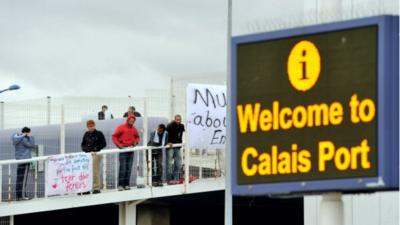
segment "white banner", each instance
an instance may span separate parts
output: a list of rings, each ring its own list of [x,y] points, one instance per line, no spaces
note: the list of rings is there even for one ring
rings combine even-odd
[[[188,143],[190,148],[205,149],[224,149],[226,140],[226,107],[227,103],[226,86],[218,85],[189,84],[187,88],[187,109],[188,131]]]
[[[48,160],[46,171],[46,176],[47,184],[45,189],[46,191],[46,196],[57,195],[62,195],[72,193],[77,193],[91,191],[92,189],[92,183],[93,177],[92,172],[92,158],[90,154],[82,153],[78,153],[74,154],[62,155],[51,156]]]

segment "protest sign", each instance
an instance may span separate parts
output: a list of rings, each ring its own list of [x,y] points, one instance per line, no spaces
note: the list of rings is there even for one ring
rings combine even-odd
[[[92,159],[91,155],[84,153],[75,153],[77,154],[59,155],[51,156],[48,160],[46,177],[47,181],[46,188],[46,196],[85,192],[92,190]]]
[[[205,149],[224,149],[226,140],[226,107],[227,103],[226,92],[226,86],[218,85],[189,84],[187,88],[187,112],[188,124],[189,146],[190,148]]]

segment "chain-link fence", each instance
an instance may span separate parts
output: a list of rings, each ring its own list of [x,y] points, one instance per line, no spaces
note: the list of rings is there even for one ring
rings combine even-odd
[[[236,35],[240,35],[278,30],[324,23],[340,21],[380,15],[399,15],[399,1],[395,0],[353,0],[331,1],[298,1],[303,3],[303,8],[299,8],[298,10],[277,10],[276,13],[265,13],[261,15],[255,14],[252,19],[242,20],[237,20],[234,27],[233,34]]]
[[[122,118],[125,112],[127,112],[129,106],[134,106],[137,111],[150,117],[163,117],[171,119],[176,114],[181,114],[183,117],[183,122],[185,122],[186,112],[186,88],[189,83],[220,84],[225,84],[225,79],[224,73],[217,76],[194,77],[186,78],[175,78],[171,80],[171,89],[150,89],[146,90],[146,97],[134,97],[130,96],[124,97],[70,97],[54,98],[48,97],[36,99],[12,102],[0,102],[0,129],[20,128],[24,126],[38,126],[54,124],[67,123],[80,122],[89,119],[97,119],[98,113],[103,105],[107,105],[108,111],[112,114],[114,118]]]

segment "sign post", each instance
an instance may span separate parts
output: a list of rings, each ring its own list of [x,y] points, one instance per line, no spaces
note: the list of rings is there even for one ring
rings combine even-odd
[[[322,200],[320,210],[319,224],[322,225],[344,225],[344,206],[341,193],[327,193],[322,195]]]

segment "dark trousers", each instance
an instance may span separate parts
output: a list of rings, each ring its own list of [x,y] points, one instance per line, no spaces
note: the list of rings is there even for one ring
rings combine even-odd
[[[152,151],[152,174],[153,172],[152,181],[155,182],[160,182],[162,181],[161,176],[162,178],[162,149],[155,149],[153,150]]]
[[[30,164],[28,163],[21,163],[23,164],[18,164],[17,170],[16,189],[16,197],[18,198],[27,197],[26,194],[26,187],[28,175],[29,167]]]
[[[128,152],[124,153],[120,153],[119,156],[119,169],[118,186],[124,186],[122,187],[129,186],[131,173],[132,169],[133,160],[134,154],[133,152]]]

